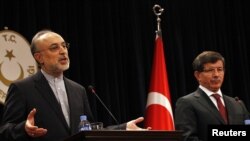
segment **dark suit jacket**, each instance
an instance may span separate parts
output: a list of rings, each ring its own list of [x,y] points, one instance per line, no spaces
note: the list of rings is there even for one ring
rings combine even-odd
[[[13,139],[16,140],[20,140],[24,141],[28,140],[45,141],[60,141],[71,135],[72,135],[78,132],[78,125],[80,121],[80,115],[87,114],[88,120],[93,121],[93,117],[90,108],[86,92],[84,87],[64,77],[64,80],[67,93],[70,112],[70,127],[68,127],[61,108],[59,103],[54,95],[52,90],[43,74],[39,71],[34,75],[27,78],[23,80],[13,83],[9,88],[7,96],[5,103],[4,112],[2,122],[3,124],[0,130],[0,134],[9,140]],[[24,129],[25,122],[28,114],[33,108],[37,108],[37,112],[35,116],[35,123],[38,127],[45,128],[49,131],[47,133],[45,136],[38,138],[32,138],[27,135]],[[123,126],[119,128],[125,128],[123,124]]]
[[[207,126],[210,125],[216,125],[225,124],[225,123],[220,115],[220,114],[216,107],[210,99],[202,90],[198,88],[196,91],[190,94],[185,96],[178,99],[176,103],[175,116],[175,121],[176,129],[179,130],[183,130],[184,132],[184,136],[186,140],[191,140],[195,141],[199,140],[206,141],[207,139]],[[228,115],[228,118],[229,124],[244,124],[244,120],[246,119],[248,115],[248,111],[246,109],[245,105],[239,101],[238,101],[231,97],[224,95],[223,96],[223,97]]]

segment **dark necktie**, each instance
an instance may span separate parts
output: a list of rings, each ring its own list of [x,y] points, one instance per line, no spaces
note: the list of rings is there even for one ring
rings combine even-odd
[[[225,122],[226,123],[228,123],[227,119],[227,115],[226,110],[223,104],[222,103],[221,99],[219,98],[222,97],[218,94],[212,94],[212,95],[216,100],[219,111],[221,115]]]

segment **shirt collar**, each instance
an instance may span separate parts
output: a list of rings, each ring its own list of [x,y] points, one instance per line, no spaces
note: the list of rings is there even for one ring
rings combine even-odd
[[[57,77],[55,77],[47,73],[43,70],[41,68],[41,71],[42,73],[49,82],[53,82],[55,79],[63,80],[63,75],[61,75]]]
[[[203,90],[209,97],[213,94],[215,94],[215,93],[220,95],[222,98],[222,93],[220,89],[216,92],[213,92],[204,87],[205,86],[199,85],[199,88]]]

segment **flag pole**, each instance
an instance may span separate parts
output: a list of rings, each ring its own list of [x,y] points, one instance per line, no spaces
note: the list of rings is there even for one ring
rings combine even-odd
[[[161,8],[161,6],[157,4],[156,3],[153,7],[153,11],[154,13],[157,17],[157,31],[155,32],[160,33],[161,33],[161,29],[160,24],[161,20],[160,16],[161,16],[164,10],[165,9]]]

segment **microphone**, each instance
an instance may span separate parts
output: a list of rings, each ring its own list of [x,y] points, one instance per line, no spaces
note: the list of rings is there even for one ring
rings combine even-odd
[[[113,119],[116,123],[118,126],[119,122],[118,121],[111,112],[100,98],[95,91],[94,87],[90,85],[89,84],[88,88],[91,92],[91,93],[95,95],[98,100],[103,106],[107,111],[109,114]]]
[[[244,120],[245,125],[250,125],[250,114],[246,108],[242,100],[241,100],[237,97],[233,98],[235,99],[235,101],[239,103],[243,110],[247,115],[245,115],[245,122]]]
[[[244,112],[248,113],[247,109],[246,109],[244,104],[242,100],[238,99],[240,98],[236,96],[235,98],[234,98],[236,102],[238,102],[244,111]]]
[[[240,102],[240,100],[237,96],[233,99],[235,99],[235,101]]]

